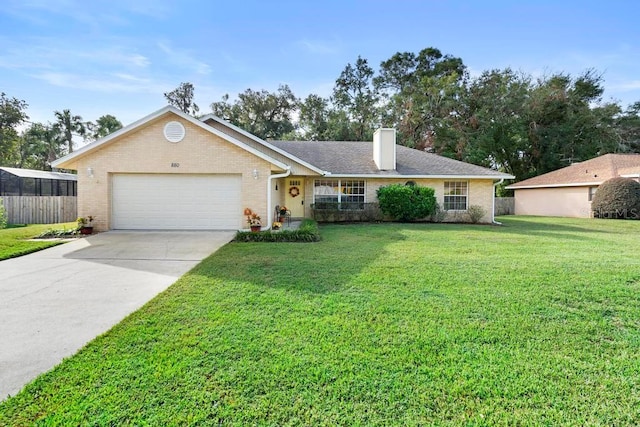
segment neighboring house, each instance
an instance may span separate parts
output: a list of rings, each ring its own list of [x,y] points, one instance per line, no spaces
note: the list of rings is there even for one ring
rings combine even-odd
[[[276,205],[287,205],[293,217],[311,217],[311,204],[317,201],[356,202],[377,202],[376,191],[380,186],[411,181],[421,185],[433,187],[439,204],[449,211],[449,220],[459,220],[470,205],[481,205],[487,213],[481,222],[492,223],[495,185],[511,175],[396,145],[394,129],[378,129],[372,142],[267,142],[212,115],[196,119],[168,106],[104,138],[87,145],[54,162],[53,166],[78,171],[79,216],[94,216],[97,230],[118,229],[237,229],[246,227],[244,209],[249,208],[261,215],[265,228],[271,225]]]
[[[505,188],[514,190],[515,204],[515,215],[524,215],[553,216],[574,217],[591,217],[591,201],[600,184],[611,178],[618,177],[625,177],[634,179],[638,181],[640,177],[640,154],[608,154],[582,162],[510,185]]]

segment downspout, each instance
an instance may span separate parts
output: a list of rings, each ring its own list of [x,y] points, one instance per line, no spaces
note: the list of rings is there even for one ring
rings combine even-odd
[[[273,179],[277,179],[286,177],[291,174],[291,168],[292,167],[288,166],[285,172],[281,174],[270,175],[268,179],[267,204],[268,212],[267,216],[268,220],[266,228],[263,225],[262,231],[270,230],[273,218],[272,197],[272,183]]]
[[[492,214],[492,224],[498,225],[502,225],[503,224],[495,220],[495,206],[496,190],[497,186],[503,183],[504,182],[504,178],[499,181],[493,184],[493,195]]]

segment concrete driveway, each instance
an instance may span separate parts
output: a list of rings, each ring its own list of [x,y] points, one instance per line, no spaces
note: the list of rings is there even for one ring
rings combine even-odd
[[[103,333],[165,289],[204,258],[232,239],[235,232],[134,232],[113,231],[88,237],[25,256],[0,262],[0,402],[10,395],[15,395],[27,383],[40,374],[51,369],[65,358],[75,353],[94,337]]]

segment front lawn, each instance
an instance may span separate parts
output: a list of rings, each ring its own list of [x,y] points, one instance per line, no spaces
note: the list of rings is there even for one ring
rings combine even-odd
[[[640,260],[638,249],[640,221],[545,219],[504,217],[504,227],[434,224],[329,225],[321,227],[322,242],[307,244],[250,243],[226,245],[143,308],[0,406],[0,425],[403,425],[640,425]]]
[[[39,224],[23,226],[14,226],[10,225],[9,228],[0,230],[0,260],[21,256],[26,254],[44,249],[62,243],[61,241],[35,241],[27,240],[39,235],[43,232],[53,228],[56,229],[72,229],[76,227],[76,222],[71,223],[55,224]]]

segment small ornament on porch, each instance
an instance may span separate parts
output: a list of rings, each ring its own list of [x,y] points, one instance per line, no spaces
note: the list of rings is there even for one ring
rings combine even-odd
[[[279,210],[279,222],[282,223],[286,220],[287,211],[288,211],[287,207],[285,206],[281,206]]]

